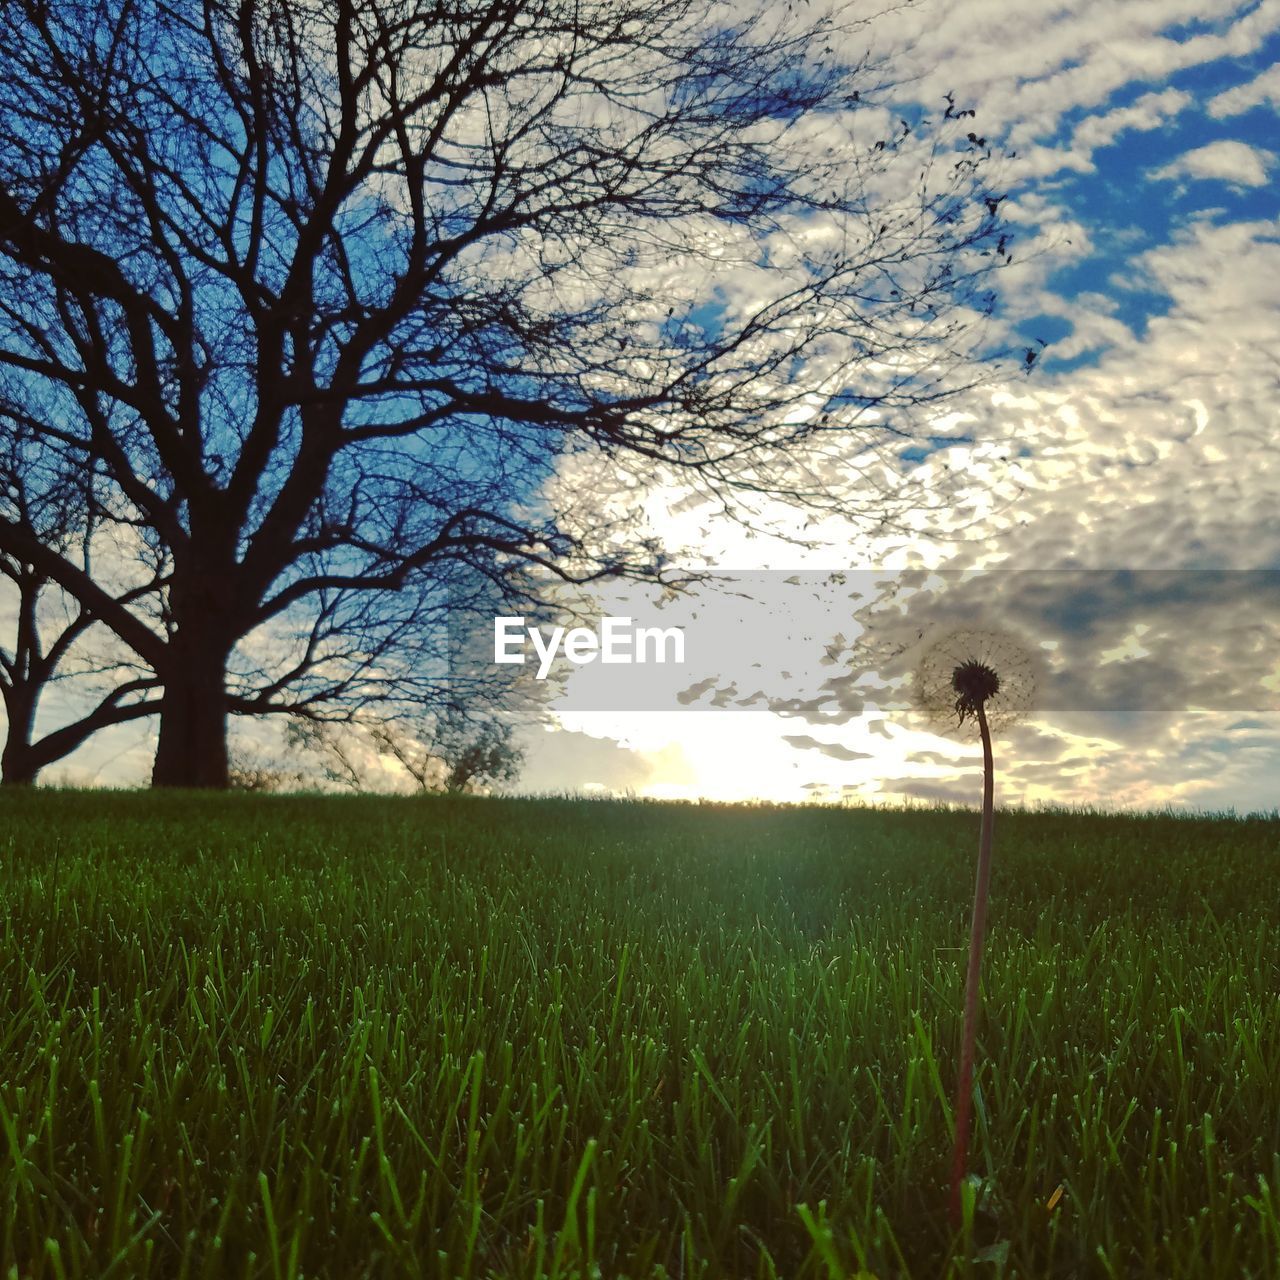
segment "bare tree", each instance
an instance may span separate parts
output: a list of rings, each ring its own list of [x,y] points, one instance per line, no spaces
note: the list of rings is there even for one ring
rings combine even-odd
[[[475,728],[463,729],[454,735],[447,732],[437,736],[435,747],[442,755],[448,766],[444,789],[451,792],[466,792],[479,788],[517,781],[525,760],[524,751],[516,745],[514,728],[510,723],[492,721]]]
[[[84,605],[63,591],[44,570],[24,558],[0,549],[0,575],[10,589],[0,594],[6,624],[12,627],[12,645],[0,645],[0,690],[7,722],[0,762],[0,783],[21,786],[35,782],[41,769],[69,754],[100,729],[158,713],[159,700],[146,696],[159,685],[152,673],[130,670],[126,655],[110,653],[110,646],[91,657],[84,648],[95,621]],[[91,475],[61,467],[49,472],[32,436],[17,429],[0,440],[0,512],[39,545],[76,560],[82,571],[90,575],[96,524]],[[72,680],[82,711],[37,737],[36,728],[41,699],[52,685]],[[119,599],[126,604],[137,597],[128,592]]]
[[[493,715],[491,708],[480,714],[471,705],[413,719],[403,716],[392,718],[363,715],[341,722],[300,718],[290,721],[285,735],[296,777],[306,777],[306,770],[297,767],[301,760],[310,759],[326,782],[341,789],[363,792],[389,789],[398,773],[414,792],[471,792],[516,781],[524,765],[524,751],[516,743],[516,725],[510,718]]]
[[[285,731],[285,742],[292,760],[312,760],[323,781],[338,789],[362,792],[378,789],[375,780],[377,762],[365,749],[367,744],[362,735],[350,724],[337,725],[330,721],[297,718],[288,722]],[[305,775],[309,770],[303,766],[299,771]]]
[[[404,591],[423,601],[452,564],[498,581],[523,564],[552,579],[655,572],[651,547],[599,533],[606,506],[590,494],[576,512],[548,508],[541,489],[567,457],[588,452],[679,472],[718,495],[771,493],[810,505],[848,503],[834,459],[912,430],[912,413],[969,383],[991,301],[985,273],[1000,260],[999,196],[987,184],[988,145],[954,107],[887,120],[882,71],[863,54],[867,35],[847,13],[810,19],[803,6],[726,7],[670,0],[10,0],[0,39],[0,418],[38,433],[50,451],[84,458],[111,490],[102,507],[157,554],[164,586],[159,604],[122,599],[62,549],[9,516],[0,517],[0,548],[45,576],[117,635],[163,684],[155,784],[226,786],[228,715],[321,705],[336,683],[348,697],[394,653]]]
[[[408,726],[402,721],[387,721],[374,725],[369,734],[379,753],[396,761],[420,791],[465,792],[516,781],[524,764],[524,752],[515,742],[516,731],[512,721],[488,715],[476,715],[456,710]]]

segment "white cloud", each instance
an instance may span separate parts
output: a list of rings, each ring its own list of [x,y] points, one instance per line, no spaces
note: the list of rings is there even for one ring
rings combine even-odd
[[[1073,147],[1092,150],[1109,145],[1127,131],[1148,131],[1161,127],[1182,112],[1193,100],[1190,94],[1169,87],[1163,91],[1145,94],[1131,105],[1088,117],[1079,123],[1073,133]]]
[[[830,551],[788,563],[1043,567],[1250,568],[1280,565],[1280,532],[1271,512],[1280,484],[1276,400],[1280,313],[1272,283],[1280,274],[1280,223],[1225,221],[1221,213],[1201,215],[1164,244],[1132,258],[1111,292],[1133,285],[1169,299],[1167,309],[1135,334],[1107,295],[1066,299],[1052,292],[1053,270],[1092,254],[1103,237],[1115,248],[1125,228],[1080,225],[1044,177],[1092,171],[1094,153],[1129,131],[1159,130],[1196,105],[1191,94],[1168,85],[1168,77],[1193,66],[1252,55],[1280,24],[1280,4],[1173,0],[1117,6],[1107,0],[1011,12],[1001,0],[967,0],[962,4],[927,3],[899,11],[874,25],[877,41],[903,75],[903,94],[936,105],[950,89],[961,106],[978,105],[978,126],[1020,151],[1008,174],[1014,192],[1006,211],[1023,232],[1005,291],[1013,318],[1050,313],[1070,320],[1074,335],[1050,348],[1054,356],[1096,355],[1088,366],[1014,382],[951,407],[973,441],[941,448],[911,474],[921,488],[949,495],[947,504],[920,510],[874,541],[833,533]],[[1019,747],[1019,775],[1008,778],[1008,797],[1123,804],[1215,803],[1270,794],[1280,716],[1267,712],[1253,757],[1224,745],[1232,713],[1121,719],[1064,717],[1051,708]],[[853,763],[836,759],[796,732],[796,720],[718,710],[677,715],[642,740],[619,722],[608,731],[647,756],[699,727],[711,754],[698,753],[694,784],[724,795],[841,796],[851,783],[891,800],[954,779],[954,767],[910,754],[939,744],[897,724],[888,742],[849,698],[845,723],[823,718],[822,745],[878,757]],[[1265,182],[1275,157],[1244,142],[1225,139],[1184,155],[1158,176],[1256,187]],[[1184,657],[1175,643],[1159,652],[1197,688],[1213,688],[1239,637],[1214,640],[1207,626],[1192,620]],[[1274,67],[1251,83],[1220,94],[1207,105],[1211,117],[1223,120],[1276,97],[1280,74]],[[740,778],[722,764],[743,758],[748,721],[754,762],[767,761],[766,774]],[[747,563],[766,564],[761,544],[726,538]],[[1153,674],[1147,669],[1113,662],[1101,668],[1112,681]],[[1147,89],[1126,106],[1109,106],[1118,91]],[[1106,632],[1099,648],[1122,646],[1128,632]],[[1063,139],[1061,121],[1083,110],[1088,113]],[[1188,22],[1200,33],[1181,38],[1163,33]],[[956,493],[956,476],[971,483],[970,493]]]
[[[1270,170],[1276,159],[1274,154],[1236,139],[1220,139],[1182,155],[1168,164],[1150,172],[1149,176],[1154,179],[1167,180],[1184,178],[1221,181],[1239,187],[1257,187],[1268,183]]]
[[[1273,108],[1280,109],[1280,62],[1268,68],[1253,80],[1225,91],[1212,98],[1208,104],[1208,112],[1214,119],[1226,119],[1243,113],[1259,105],[1268,104]]]
[[[1019,148],[1053,135],[1064,115],[1079,108],[1097,108],[1130,83],[1160,84],[1180,70],[1223,58],[1242,58],[1257,51],[1266,36],[1280,27],[1280,2],[1268,0],[1249,8],[1238,0],[1156,0],[1148,3],[1116,4],[1109,0],[1088,0],[1068,6],[1025,6],[1014,13],[1003,0],[973,0],[960,4],[936,1],[898,11],[902,35],[895,45],[919,78],[909,86],[925,100],[952,88],[960,99],[977,101],[983,129],[1009,128],[1012,144]],[[1180,39],[1164,33],[1174,26],[1193,22],[1216,23],[1221,29]]]
[[[1280,566],[1280,531],[1272,512],[1280,486],[1275,350],[1280,349],[1280,308],[1272,283],[1280,274],[1280,220],[1228,223],[1204,219],[1184,227],[1172,240],[1133,259],[1131,270],[1144,286],[1169,298],[1167,311],[1151,319],[1141,338],[1119,325],[1091,365],[1023,380],[953,407],[955,421],[977,440],[942,449],[916,470],[928,488],[958,475],[973,483],[943,511],[916,511],[897,535],[833,542],[829,562],[1008,568],[1250,569]],[[1221,607],[1180,603],[1148,619],[1110,606],[1096,635],[1069,652],[1082,671],[1079,698],[1062,696],[1044,710],[1003,785],[1006,798],[1127,805],[1259,803],[1275,770],[1280,717],[1274,706],[1280,678],[1261,676],[1276,650],[1256,643],[1257,616],[1224,617]],[[906,758],[912,750],[937,749],[938,742],[896,723],[890,743],[874,737],[868,717],[884,717],[837,691],[797,703],[788,717],[713,711],[676,713],[650,725],[650,737],[627,734],[631,716],[616,716],[605,734],[626,740],[648,760],[693,732],[700,749],[682,758],[678,777],[656,763],[648,785],[679,784],[688,795],[706,786],[724,798],[761,794],[780,799],[857,794],[893,801],[955,778],[954,768]],[[1241,754],[1232,744],[1247,679],[1259,687],[1256,742]],[[1123,649],[1138,620],[1165,624],[1142,639],[1154,658],[1095,664],[1089,655]],[[876,758],[851,763],[787,738],[807,724],[822,725],[822,742]],[[1001,463],[1011,444],[1027,446],[1031,456]],[[749,740],[752,769],[729,767],[744,757]],[[1117,697],[1129,704],[1118,717],[1107,711]],[[815,659],[828,632],[815,625]],[[1193,703],[1210,708],[1193,715],[1179,712]],[[800,654],[789,665],[801,677]]]

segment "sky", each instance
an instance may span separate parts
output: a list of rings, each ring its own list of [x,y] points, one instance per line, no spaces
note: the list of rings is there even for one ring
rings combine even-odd
[[[890,56],[905,95],[920,103],[974,102],[983,134],[1009,150],[1006,216],[1032,250],[1000,277],[1002,312],[1019,333],[1048,342],[1033,374],[995,383],[951,406],[946,424],[957,444],[900,461],[905,475],[928,491],[960,477],[968,490],[883,537],[833,523],[816,553],[716,527],[703,511],[650,495],[656,525],[725,573],[745,571],[752,617],[736,619],[703,592],[701,619],[686,618],[691,651],[684,669],[650,670],[562,700],[557,729],[535,736],[523,785],[686,798],[972,803],[980,748],[925,723],[910,709],[909,682],[878,701],[845,693],[870,671],[857,651],[862,601],[822,580],[831,571],[940,570],[919,594],[926,639],[958,627],[1005,632],[1049,663],[1043,690],[1020,724],[1002,737],[1001,797],[1007,802],[1273,811],[1280,769],[1280,650],[1277,389],[1280,373],[1280,209],[1275,187],[1280,103],[1280,5],[1149,3],[1022,6],[966,0],[922,4],[876,21],[874,47]],[[792,636],[771,633],[769,617],[797,622]]]
[[[946,495],[876,532],[836,517],[806,531],[807,550],[769,533],[798,517],[761,504],[755,530],[721,521],[676,485],[626,486],[670,549],[712,569],[712,582],[690,601],[601,597],[598,609],[686,627],[686,662],[643,670],[581,667],[554,701],[551,723],[530,732],[522,789],[737,800],[973,803],[979,748],[912,709],[909,676],[920,649],[957,629],[1001,633],[1033,655],[1039,675],[1036,699],[998,741],[1002,801],[1273,811],[1280,753],[1280,536],[1276,412],[1280,359],[1280,218],[1275,182],[1280,144],[1280,3],[1081,2],[1012,8],[992,0],[926,1],[876,18],[865,33],[894,69],[900,102],[937,110],[948,93],[976,108],[975,128],[1014,157],[1004,163],[1005,213],[1020,247],[999,281],[1001,324],[1040,353],[1035,367],[965,394],[935,425],[943,447],[901,451],[893,465],[914,492]],[[49,775],[81,783],[142,780],[149,764],[149,729],[135,726],[96,740]],[[601,482],[572,463],[551,483],[593,490]]]

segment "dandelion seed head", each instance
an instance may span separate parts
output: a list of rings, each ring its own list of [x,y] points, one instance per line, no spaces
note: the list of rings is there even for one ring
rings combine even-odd
[[[981,707],[992,731],[1004,730],[1018,721],[1032,706],[1036,685],[1036,666],[1031,651],[1014,636],[998,631],[954,630],[927,644],[916,667],[914,679],[914,701],[933,726],[966,736],[977,730],[977,712]]]

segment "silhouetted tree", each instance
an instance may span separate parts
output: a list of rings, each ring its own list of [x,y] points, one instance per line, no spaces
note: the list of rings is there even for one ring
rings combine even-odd
[[[5,785],[33,784],[44,767],[68,755],[100,729],[158,713],[159,700],[145,696],[159,684],[153,674],[131,670],[120,653],[86,654],[83,644],[95,621],[84,605],[62,590],[44,570],[22,557],[0,548],[0,578],[9,590],[0,590],[0,603],[13,643],[0,645],[0,692],[6,715],[5,739],[0,755],[0,780]],[[90,573],[96,524],[91,477],[62,468],[50,472],[43,467],[42,451],[29,433],[17,429],[0,438],[0,512],[12,526],[25,532],[32,542],[74,559],[86,574]],[[37,737],[36,727],[41,698],[55,682],[73,680],[83,711]],[[120,598],[126,604],[137,595],[128,592]]]
[[[530,728],[543,720],[555,683],[531,682],[507,667],[476,667],[465,654],[432,683],[407,678],[404,689],[416,689],[421,699],[417,704],[403,696],[353,703],[341,701],[292,716],[287,721],[284,737],[287,759],[300,768],[303,777],[317,773],[330,785],[354,791],[401,789],[406,781],[412,791],[469,791],[516,781],[524,763],[524,751],[516,744],[517,728]],[[492,613],[486,631],[492,636]]]
[[[517,781],[525,760],[524,751],[515,744],[513,726],[508,723],[492,721],[477,728],[460,733],[455,738],[445,734],[435,741],[436,750],[442,752],[448,767],[444,788],[451,792],[463,792],[482,787]]]
[[[51,455],[84,461],[107,488],[102,509],[158,557],[161,601],[132,602],[20,521],[0,516],[0,545],[107,625],[163,683],[155,784],[226,786],[228,717],[360,696],[406,623],[401,593],[423,602],[451,563],[499,581],[519,564],[568,579],[654,572],[652,549],[600,529],[609,507],[593,492],[571,513],[541,495],[565,459],[587,452],[681,474],[719,495],[773,493],[807,504],[847,504],[838,466],[860,441],[908,433],[911,413],[972,380],[1001,201],[983,177],[990,150],[952,111],[885,125],[861,24],[840,14],[810,19],[802,6],[731,7],[658,0],[9,0],[0,32],[0,420],[36,431]]]
[[[380,754],[396,761],[421,791],[465,792],[516,781],[526,759],[523,750],[515,744],[515,729],[511,721],[486,715],[459,714],[453,711],[408,727],[401,720],[374,725],[369,737]]]

